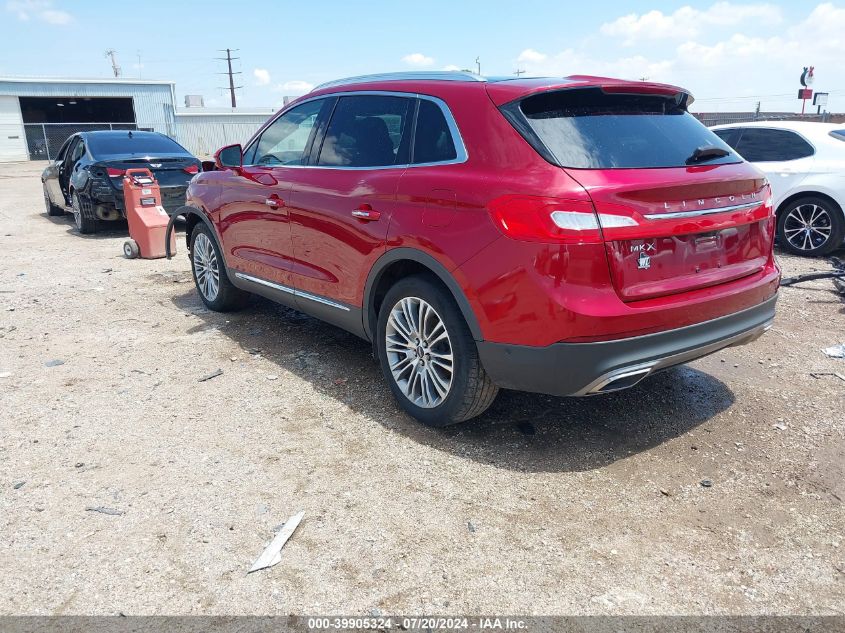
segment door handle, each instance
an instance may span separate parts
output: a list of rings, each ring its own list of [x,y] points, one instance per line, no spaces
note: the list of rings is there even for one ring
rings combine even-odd
[[[370,209],[356,209],[352,211],[352,215],[357,218],[364,221],[375,221],[379,219],[381,214],[377,211]]]
[[[273,209],[277,209],[284,206],[284,201],[277,197],[270,197],[265,200],[265,205]]]

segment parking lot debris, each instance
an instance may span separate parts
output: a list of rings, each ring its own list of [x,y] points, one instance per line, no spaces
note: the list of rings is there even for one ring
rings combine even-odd
[[[12,376],[11,372],[5,371],[4,372],[0,372],[0,378],[7,378]]]
[[[467,528],[469,532],[474,533],[476,532],[476,526],[470,521],[468,521],[467,524]]]
[[[841,343],[822,350],[825,355],[832,358],[845,358],[845,343]]]
[[[664,488],[660,488],[659,491],[663,496],[671,496],[670,492],[666,489]]]
[[[17,490],[23,487],[26,483],[26,481],[18,481],[20,482],[16,482],[13,486],[14,489]]]
[[[712,487],[713,483],[711,480],[707,479],[703,479],[702,481],[701,479],[700,485],[703,487],[708,488]]]
[[[218,369],[213,372],[209,374],[198,379],[198,382],[204,382],[210,380],[223,374],[224,373],[222,369]]]
[[[274,374],[271,374],[266,376],[267,380],[269,380],[273,381],[278,379],[278,376]]]
[[[780,422],[777,423],[773,425],[773,429],[774,428],[782,431],[787,429],[787,427],[784,423]]]
[[[108,515],[119,516],[124,515],[126,511],[106,507],[100,506],[89,506],[85,507],[86,511],[95,512]]]
[[[281,560],[281,550],[289,539],[300,523],[304,515],[304,511],[301,511],[288,520],[266,548],[262,552],[250,568],[247,573],[251,573],[278,564]]]
[[[47,367],[51,367],[60,366],[66,363],[64,362],[66,361],[59,359],[55,359],[45,362],[45,366]]]
[[[837,378],[845,382],[845,375],[841,374],[837,372],[810,372],[810,376],[817,379],[821,377],[828,376],[832,376]]]

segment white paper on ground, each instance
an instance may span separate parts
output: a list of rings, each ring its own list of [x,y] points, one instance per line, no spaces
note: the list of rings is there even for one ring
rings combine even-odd
[[[287,541],[296,529],[304,516],[304,511],[301,511],[289,519],[271,542],[264,550],[256,560],[248,571],[249,573],[278,564],[281,560],[281,550]]]

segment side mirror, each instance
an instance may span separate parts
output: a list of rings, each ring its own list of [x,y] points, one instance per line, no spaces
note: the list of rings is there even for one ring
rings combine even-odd
[[[238,168],[242,167],[243,155],[242,145],[238,144],[234,144],[219,149],[215,155],[215,164],[218,169],[223,168]]]

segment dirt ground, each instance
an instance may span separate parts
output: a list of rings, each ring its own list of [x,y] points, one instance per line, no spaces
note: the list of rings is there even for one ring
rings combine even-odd
[[[0,590],[0,614],[467,614],[843,614],[845,601],[845,382],[824,372],[845,373],[845,360],[828,359],[820,349],[845,341],[845,303],[825,280],[782,291],[774,328],[760,340],[654,376],[630,391],[587,399],[564,399],[504,391],[481,419],[445,430],[426,429],[399,412],[363,340],[261,299],[236,315],[209,313],[196,296],[184,247],[175,260],[125,260],[120,253],[126,230],[81,237],[68,219],[46,216],[38,177],[43,163],[0,165]],[[247,575],[247,570],[281,523],[302,509],[306,516],[275,567]],[[786,275],[828,266],[824,261],[779,256]],[[198,382],[219,368],[223,375]]]

